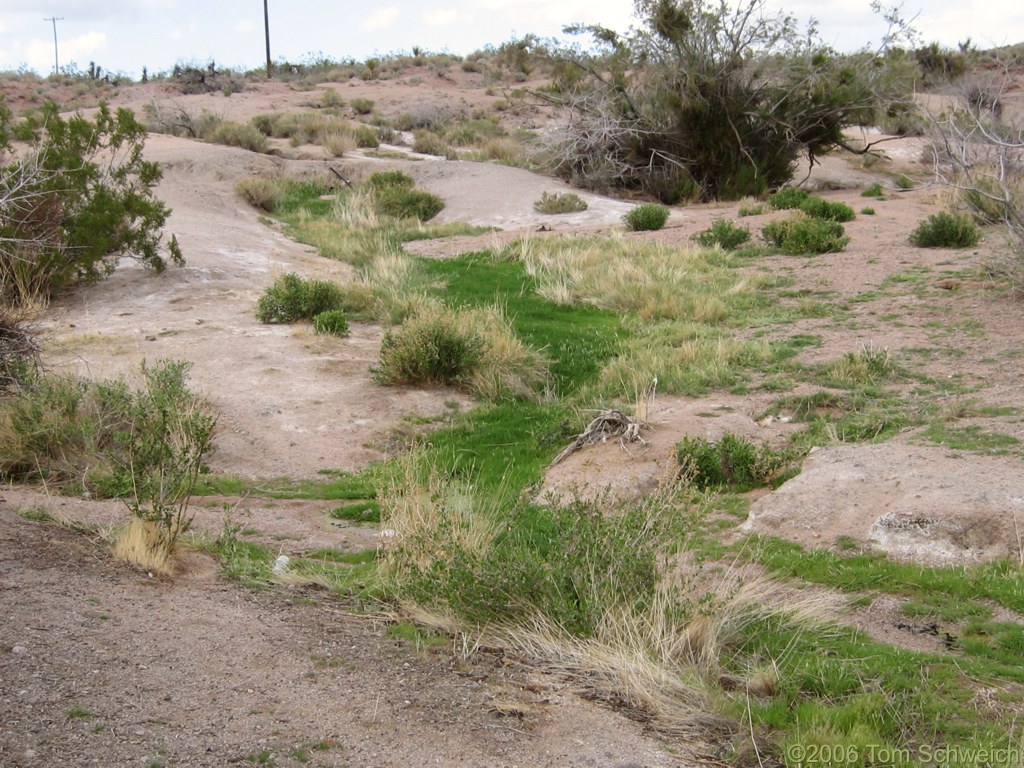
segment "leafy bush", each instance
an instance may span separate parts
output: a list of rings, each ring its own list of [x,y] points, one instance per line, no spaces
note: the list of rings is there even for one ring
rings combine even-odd
[[[980,238],[980,233],[972,218],[965,215],[955,215],[944,212],[940,212],[931,216],[919,225],[910,235],[910,242],[918,247],[933,248],[961,248],[976,245]]]
[[[348,130],[353,137],[357,147],[362,148],[375,149],[380,146],[380,141],[379,134],[373,129],[367,126],[357,126]]]
[[[444,207],[444,202],[436,195],[420,190],[392,186],[379,188],[374,195],[375,205],[378,213],[400,219],[416,218],[420,221],[428,221],[436,216]]]
[[[827,253],[841,251],[848,243],[850,238],[846,236],[842,224],[824,219],[819,219],[799,214],[788,219],[771,222],[762,229],[762,235],[766,241],[792,255]]]
[[[861,196],[865,197],[884,198],[884,190],[881,183],[875,182],[862,191]]]
[[[371,114],[376,103],[371,99],[367,98],[355,98],[350,101],[351,108],[358,114],[363,115]]]
[[[339,286],[329,281],[303,278],[294,273],[288,273],[277,279],[274,284],[266,289],[257,302],[256,317],[262,323],[288,323],[300,320],[309,320],[323,312],[343,308],[343,293]]]
[[[643,204],[632,209],[623,216],[623,222],[630,231],[651,231],[661,229],[667,221],[670,213],[669,208],[663,205],[655,204]]]
[[[872,207],[863,207],[860,212],[863,215],[876,215],[876,210]]]
[[[578,194],[570,192],[562,193],[550,193],[545,191],[539,200],[535,201],[533,205],[534,209],[540,213],[552,215],[585,211],[589,205]]]
[[[768,197],[768,204],[774,209],[779,210],[799,208],[810,195],[806,190],[795,187],[786,187],[779,190]]]
[[[349,327],[346,312],[342,309],[334,309],[321,312],[313,316],[313,327],[316,333],[340,336],[344,336],[348,334]]]
[[[54,487],[89,492],[99,496],[126,496],[142,516],[161,518],[171,504],[181,500],[185,477],[173,468],[193,464],[210,449],[214,419],[204,404],[184,387],[188,364],[163,361],[143,368],[145,387],[134,393],[123,380],[91,382],[70,376],[42,375],[30,377],[28,384],[0,403],[0,477],[10,480],[44,479]]]
[[[750,239],[750,232],[747,228],[737,226],[731,220],[721,219],[714,222],[711,227],[695,235],[693,239],[704,247],[711,247],[716,245],[727,250],[735,249]]]
[[[800,204],[799,208],[808,215],[816,218],[839,222],[847,222],[855,219],[855,213],[851,207],[841,202],[830,202],[816,196],[810,196]]]
[[[158,273],[167,267],[167,257],[175,264],[185,263],[176,240],[172,236],[165,252],[161,248],[161,229],[171,211],[152,194],[162,175],[158,164],[142,159],[146,128],[125,108],[113,113],[102,104],[90,120],[78,114],[65,119],[52,103],[43,107],[38,116],[16,124],[9,110],[0,101],[0,154],[10,148],[10,141],[15,135],[30,142],[28,149],[9,158],[0,155],[0,269],[0,302],[16,306],[37,296],[49,296],[77,282],[93,281],[110,274],[121,256],[130,256]]]
[[[765,207],[761,204],[746,204],[739,207],[738,212],[739,217],[759,216],[765,212]]]
[[[913,180],[904,174],[899,176],[894,182],[897,188],[901,190],[909,190],[913,188],[914,184]]]
[[[710,489],[728,487],[737,491],[745,491],[757,487],[773,484],[789,470],[793,459],[788,453],[775,451],[765,446],[756,446],[744,437],[726,433],[716,442],[697,437],[687,437],[677,444],[677,457],[688,480],[702,489]]]

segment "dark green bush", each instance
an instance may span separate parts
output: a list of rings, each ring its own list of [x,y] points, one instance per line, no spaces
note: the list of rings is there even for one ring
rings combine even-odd
[[[877,182],[872,184],[863,190],[860,196],[867,197],[872,197],[880,199],[884,197],[884,189],[880,183]]]
[[[768,203],[774,209],[778,210],[799,208],[804,201],[811,195],[805,190],[794,187],[784,187],[768,197]]]
[[[329,310],[342,309],[344,304],[344,296],[340,287],[329,281],[302,278],[295,273],[289,273],[276,280],[274,284],[266,289],[258,301],[255,315],[259,321],[266,323],[288,323],[300,320],[310,320],[321,313]]]
[[[799,214],[791,218],[771,222],[762,229],[762,235],[767,242],[792,255],[827,253],[841,251],[848,243],[850,238],[846,236],[842,224],[824,219],[819,219]]]
[[[747,242],[750,238],[751,234],[747,228],[735,225],[731,220],[721,219],[712,224],[709,228],[695,235],[694,240],[704,247],[711,247],[716,245],[727,250],[732,250]]]
[[[809,196],[798,206],[804,213],[815,218],[838,222],[847,222],[855,219],[855,213],[851,207],[841,202],[830,202],[816,196]]]
[[[315,315],[312,320],[313,327],[316,333],[343,336],[347,335],[349,330],[347,315],[343,309],[326,310]]]
[[[980,233],[972,218],[965,215],[955,215],[944,212],[940,212],[931,216],[924,222],[920,223],[916,229],[910,234],[910,242],[919,247],[934,248],[961,248],[976,245],[980,238]]]
[[[444,207],[444,202],[436,195],[420,190],[397,187],[384,187],[378,189],[375,194],[375,205],[379,213],[401,219],[415,218],[421,221],[428,221],[436,216]]]
[[[407,189],[412,189],[415,185],[415,181],[411,176],[400,171],[383,171],[372,174],[364,183],[374,189],[392,188]]]
[[[382,384],[413,384],[424,383],[443,384],[467,382],[480,361],[484,343],[482,338],[461,328],[450,314],[431,314],[427,316],[410,318],[397,329],[386,333],[382,342],[378,367],[374,371],[374,378]]]
[[[658,204],[643,204],[632,209],[623,216],[623,222],[630,231],[651,231],[661,229],[667,221],[670,211],[668,207]]]
[[[744,437],[726,433],[716,442],[697,437],[687,437],[677,444],[677,458],[689,480],[701,489],[713,489],[727,487],[740,492],[754,488],[774,484],[791,472],[794,461],[788,453],[775,451],[766,446],[756,446]]]

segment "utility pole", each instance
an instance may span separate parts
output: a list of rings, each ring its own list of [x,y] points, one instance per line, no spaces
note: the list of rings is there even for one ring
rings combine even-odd
[[[54,75],[59,74],[58,48],[57,43],[57,39],[56,22],[64,19],[62,17],[51,17],[43,19],[52,23],[54,38],[55,60]]]
[[[268,0],[264,0],[263,4],[264,6],[265,33],[266,47],[266,73],[267,79],[271,79],[272,75],[272,68],[270,42],[268,5]]]

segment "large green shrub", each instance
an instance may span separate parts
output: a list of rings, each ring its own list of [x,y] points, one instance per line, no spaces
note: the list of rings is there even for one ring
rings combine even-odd
[[[790,218],[771,222],[762,228],[762,235],[766,241],[792,255],[828,253],[840,251],[847,245],[850,239],[846,234],[841,223],[798,214]]]
[[[623,186],[643,189],[671,203],[691,185],[701,199],[738,199],[747,195],[759,195],[790,180],[800,154],[815,162],[815,158],[845,143],[844,128],[875,123],[876,108],[907,97],[910,75],[902,83],[886,56],[839,56],[816,36],[813,26],[803,33],[789,14],[767,14],[763,0],[744,0],[737,4],[707,0],[639,0],[634,7],[640,23],[624,34],[601,26],[578,27],[571,31],[590,34],[595,44],[561,51],[561,56],[577,66],[555,82],[554,92],[571,111],[572,119],[550,146],[555,172],[585,187]]]
[[[44,106],[37,117],[18,122],[0,100],[0,247],[0,301],[16,305],[39,295],[51,295],[75,283],[99,279],[111,273],[120,257],[128,256],[157,271],[164,270],[168,258],[179,265],[185,262],[173,236],[165,249],[161,248],[161,230],[171,211],[152,194],[162,175],[157,163],[142,159],[146,128],[125,108],[113,112],[103,103],[91,119],[78,114],[63,118],[54,104]],[[14,137],[28,141],[28,150],[5,156]]]
[[[259,321],[266,323],[289,323],[301,320],[310,320],[321,313],[329,310],[344,309],[344,294],[339,286],[329,281],[303,278],[295,273],[288,273],[277,279],[274,284],[266,289],[259,299],[256,308],[256,316]]]
[[[970,216],[949,214],[944,212],[931,215],[926,221],[920,223],[910,235],[910,242],[919,247],[932,248],[961,248],[976,245],[980,238],[980,233],[976,225]]]
[[[773,209],[780,210],[799,208],[811,195],[806,190],[796,187],[784,187],[768,197],[768,203]]]
[[[845,222],[852,221],[855,217],[855,213],[851,207],[841,202],[831,202],[816,196],[810,196],[801,203],[799,207],[803,212],[812,217],[837,222]]]
[[[648,231],[659,230],[664,226],[668,219],[670,211],[666,206],[657,204],[645,204],[634,207],[623,216],[623,222],[630,231]]]

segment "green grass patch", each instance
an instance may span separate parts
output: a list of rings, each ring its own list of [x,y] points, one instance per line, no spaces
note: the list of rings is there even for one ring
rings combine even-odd
[[[495,261],[487,253],[465,255],[455,259],[427,261],[424,266],[430,278],[443,281],[444,289],[440,293],[450,306],[480,307],[495,304],[502,307],[517,337],[533,348],[542,350],[549,359],[554,391],[563,396],[571,394],[596,378],[604,363],[614,357],[628,333],[619,314],[586,305],[570,305],[553,302],[537,295],[537,280],[527,274],[522,264],[511,261]]]
[[[988,431],[977,425],[954,427],[944,423],[938,423],[930,426],[920,435],[921,439],[952,449],[987,455],[1003,455],[1020,453],[1022,441],[1015,436],[1003,433]]]

